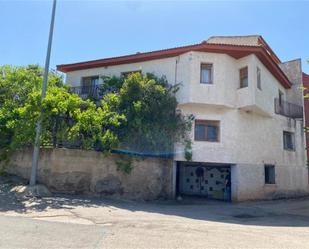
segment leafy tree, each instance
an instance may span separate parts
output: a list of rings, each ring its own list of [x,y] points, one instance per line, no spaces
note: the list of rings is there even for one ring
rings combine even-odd
[[[151,74],[144,76],[138,73],[132,74],[126,78],[106,77],[104,86],[101,90],[104,96],[100,103],[89,100],[84,100],[77,95],[70,92],[69,88],[63,84],[62,77],[53,71],[49,73],[48,89],[45,99],[41,102],[42,69],[34,64],[26,67],[0,66],[0,156],[8,158],[9,153],[28,146],[33,146],[35,134],[35,126],[41,115],[42,120],[41,147],[69,147],[100,150],[107,153],[114,149],[120,149],[135,153],[147,155],[170,155],[174,152],[173,145],[178,142],[183,142],[188,150],[185,154],[187,159],[191,159],[191,141],[186,137],[191,125],[192,117],[185,117],[177,109],[178,104],[175,95],[179,86],[170,86],[164,77],[158,78]],[[131,161],[124,155],[124,160],[117,162],[118,168],[127,173],[132,169]]]
[[[89,149],[98,148],[104,152],[108,152],[118,144],[118,137],[114,130],[125,120],[124,116],[110,110],[109,106],[105,104],[98,108],[93,101],[81,99],[78,95],[70,93],[68,88],[63,85],[62,78],[54,72],[50,72],[49,79],[49,85],[46,97],[41,104],[41,100],[42,69],[37,66],[19,67],[5,66],[0,68],[3,75],[0,80],[0,150],[6,152],[33,145],[35,134],[35,125],[42,112],[42,127],[41,144],[44,146],[60,146],[58,145],[70,146],[74,145],[84,149]]]
[[[121,126],[118,132],[121,148],[133,152],[149,155],[169,155],[173,153],[175,142],[184,142],[187,148],[191,147],[190,139],[186,136],[191,127],[192,117],[183,116],[177,109],[178,103],[174,94],[178,91],[178,86],[170,86],[164,77],[158,78],[151,74],[143,76],[139,73],[134,73],[125,78],[105,78],[105,85],[108,93],[112,88],[112,92],[105,95],[103,102],[108,104],[114,111],[124,115],[126,118],[127,122]],[[187,153],[187,159],[191,158],[190,153]]]
[[[4,66],[0,68],[0,76],[0,146],[3,146],[8,143],[11,139],[14,131],[10,128],[10,124],[12,120],[17,117],[16,109],[24,102],[28,95],[33,89],[38,88],[39,84],[37,80],[39,77],[39,72],[32,66],[25,68],[19,68],[8,66]]]

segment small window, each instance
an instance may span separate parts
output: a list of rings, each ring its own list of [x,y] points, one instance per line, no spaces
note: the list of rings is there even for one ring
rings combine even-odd
[[[195,123],[195,140],[198,141],[203,141],[218,142],[219,140],[219,121],[214,121],[200,120],[196,120]]]
[[[273,165],[266,165],[264,166],[265,178],[265,184],[275,184],[275,166]]]
[[[284,94],[280,89],[278,93],[279,99],[279,106],[282,106],[283,104],[283,100]]]
[[[98,87],[99,81],[99,76],[92,76],[90,77],[83,77],[82,80],[82,86],[81,93],[84,94],[88,94],[93,91],[93,90],[97,85]]]
[[[283,131],[283,145],[285,150],[290,150],[294,151],[295,149],[295,138],[294,133],[286,131]]]
[[[212,64],[201,64],[200,77],[200,83],[205,84],[210,84],[214,83],[211,81],[213,80],[212,73],[212,66],[213,68]]]
[[[134,73],[140,73],[141,75],[142,71],[141,70],[137,70],[135,71],[131,71],[123,72],[121,73],[121,77],[126,78],[131,74]]]
[[[239,70],[240,82],[240,88],[248,87],[248,67],[245,67]]]
[[[257,67],[257,88],[261,90],[262,90],[261,85],[261,71],[259,67]]]

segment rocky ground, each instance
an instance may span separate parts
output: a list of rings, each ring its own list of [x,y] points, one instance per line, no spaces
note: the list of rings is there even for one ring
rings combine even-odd
[[[194,199],[185,198],[182,202],[167,201],[145,202],[138,202],[119,200],[92,198],[81,196],[55,195],[51,197],[39,198],[33,198],[17,196],[11,191],[14,186],[24,184],[22,180],[12,177],[0,177],[0,248],[294,248],[309,248],[309,198],[232,204]]]

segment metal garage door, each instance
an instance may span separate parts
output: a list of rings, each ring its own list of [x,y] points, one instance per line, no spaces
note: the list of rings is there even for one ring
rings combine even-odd
[[[224,166],[213,166],[205,164],[187,163],[183,162],[178,165],[179,174],[178,175],[178,190],[180,194],[189,195],[202,196],[206,197],[210,199],[224,200],[225,182],[227,175],[230,175],[230,166],[222,165]]]

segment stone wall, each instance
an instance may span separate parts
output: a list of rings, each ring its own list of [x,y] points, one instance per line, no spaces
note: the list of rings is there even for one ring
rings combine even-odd
[[[172,160],[159,158],[134,158],[133,163],[133,169],[130,174],[126,174],[121,171],[117,170],[116,160],[121,156],[115,154],[106,156],[99,152],[67,149],[45,149],[41,151],[39,163],[38,176],[38,182],[45,184],[51,191],[67,193],[82,193],[109,196],[121,196],[125,198],[134,199],[152,200],[159,198],[172,198]],[[24,178],[29,179],[30,175],[32,158],[32,150],[26,150],[15,153],[12,157],[7,170],[10,173],[16,174]]]

